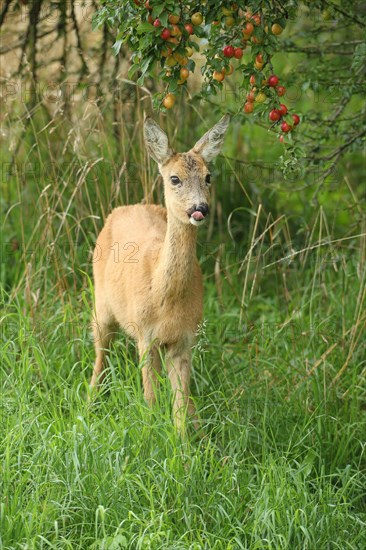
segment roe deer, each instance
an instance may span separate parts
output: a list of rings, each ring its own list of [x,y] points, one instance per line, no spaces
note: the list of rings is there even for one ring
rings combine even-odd
[[[94,331],[96,358],[91,384],[92,389],[102,380],[105,363],[105,354],[118,324],[137,341],[140,359],[143,365],[142,372],[145,399],[151,405],[155,400],[155,390],[160,367],[159,346],[166,350],[166,364],[174,396],[173,409],[176,427],[182,434],[185,430],[185,413],[194,416],[194,406],[189,396],[191,360],[191,350],[198,324],[202,320],[203,298],[202,274],[196,256],[196,229],[205,219],[209,211],[209,192],[210,176],[207,163],[219,154],[229,122],[229,116],[225,115],[216,125],[203,136],[189,152],[181,154],[174,152],[170,147],[167,136],[157,123],[147,117],[144,123],[144,137],[148,152],[157,163],[163,179],[166,208],[161,206],[137,204],[115,208],[107,219],[104,227],[98,237],[94,253],[95,315]],[[116,257],[116,248],[125,251],[134,246],[134,254],[124,252],[125,258]]]

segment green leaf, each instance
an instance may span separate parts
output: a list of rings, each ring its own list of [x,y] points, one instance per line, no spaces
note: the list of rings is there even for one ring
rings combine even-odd
[[[151,32],[155,30],[155,28],[151,23],[147,22],[144,22],[139,24],[136,30],[138,34],[141,34],[147,32]]]

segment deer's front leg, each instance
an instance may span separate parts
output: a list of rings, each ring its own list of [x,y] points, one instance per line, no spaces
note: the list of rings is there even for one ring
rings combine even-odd
[[[139,342],[139,350],[140,360],[143,364],[142,369],[142,373],[144,392],[144,396],[147,402],[150,406],[154,404],[156,400],[156,392],[158,384],[158,377],[161,372],[161,363],[158,349],[156,345],[150,345],[150,348],[143,342]]]
[[[167,361],[168,375],[171,383],[173,394],[173,411],[175,424],[180,434],[184,436],[186,431],[186,418],[187,414],[194,419],[195,428],[198,429],[198,422],[195,413],[195,407],[190,397],[190,393],[189,389],[190,385],[191,357],[191,349],[183,349],[178,346],[169,346],[167,352]]]

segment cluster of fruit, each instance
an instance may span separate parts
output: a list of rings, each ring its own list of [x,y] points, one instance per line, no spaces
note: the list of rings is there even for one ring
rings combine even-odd
[[[134,4],[145,7],[148,13],[147,22],[157,29],[161,29],[159,36],[162,41],[167,44],[161,48],[161,63],[165,70],[165,77],[174,77],[179,85],[184,84],[192,72],[188,69],[189,61],[194,52],[193,46],[197,47],[196,43],[191,43],[190,38],[197,33],[196,28],[200,26],[203,22],[203,16],[201,12],[196,12],[191,15],[184,13],[184,18],[181,14],[175,13],[164,14],[164,16],[154,17],[152,14],[154,6],[152,1],[148,0],[144,3],[139,0],[134,0]],[[163,97],[162,104],[166,109],[170,109],[175,105],[176,95],[170,92]]]
[[[154,33],[160,44],[158,49],[161,56],[160,63],[162,67],[161,77],[167,84],[165,93],[161,99],[162,105],[168,110],[174,106],[179,85],[185,84],[195,67],[195,63],[191,58],[195,50],[199,50],[199,38],[208,37],[208,45],[203,53],[206,57],[205,77],[212,86],[219,85],[237,69],[243,76],[245,82],[249,79],[250,87],[243,106],[245,114],[253,113],[256,105],[265,103],[260,113],[269,112],[269,120],[275,125],[279,125],[283,133],[279,136],[283,142],[283,134],[289,134],[300,121],[299,115],[288,113],[288,108],[278,100],[286,93],[285,87],[279,84],[279,77],[272,73],[271,52],[278,36],[283,32],[285,21],[269,14],[241,10],[237,4],[231,3],[215,11],[214,20],[207,9],[203,8],[205,16],[199,11],[187,7],[168,12],[153,0],[133,0],[150,29],[155,29]],[[251,51],[248,61],[243,62],[244,51],[250,47]]]
[[[251,89],[246,97],[246,101],[244,105],[244,112],[248,114],[252,113],[256,103],[264,103],[268,98],[268,94],[263,90],[271,89],[275,90],[277,96],[281,97],[285,94],[286,90],[284,86],[279,85],[279,77],[276,75],[272,75],[267,79],[262,80],[261,84],[262,86],[261,90],[257,93],[257,88],[255,87],[256,79],[253,74],[250,78]],[[296,126],[300,123],[300,117],[296,114],[292,114],[292,124],[282,118],[284,117],[289,116],[287,105],[280,103],[278,107],[271,110],[269,114],[269,119],[275,125],[281,122],[280,128],[283,133],[288,133]],[[263,60],[262,54],[258,54],[256,57],[256,63],[262,64]],[[280,134],[280,141],[283,142],[283,134]]]

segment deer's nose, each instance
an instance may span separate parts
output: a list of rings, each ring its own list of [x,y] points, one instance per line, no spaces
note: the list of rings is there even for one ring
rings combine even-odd
[[[207,203],[200,203],[197,208],[196,210],[201,212],[205,218],[209,213],[209,207]]]
[[[192,217],[197,220],[201,220],[207,216],[209,212],[209,208],[207,203],[201,203],[198,205],[194,205],[186,212],[189,217],[193,216]]]

